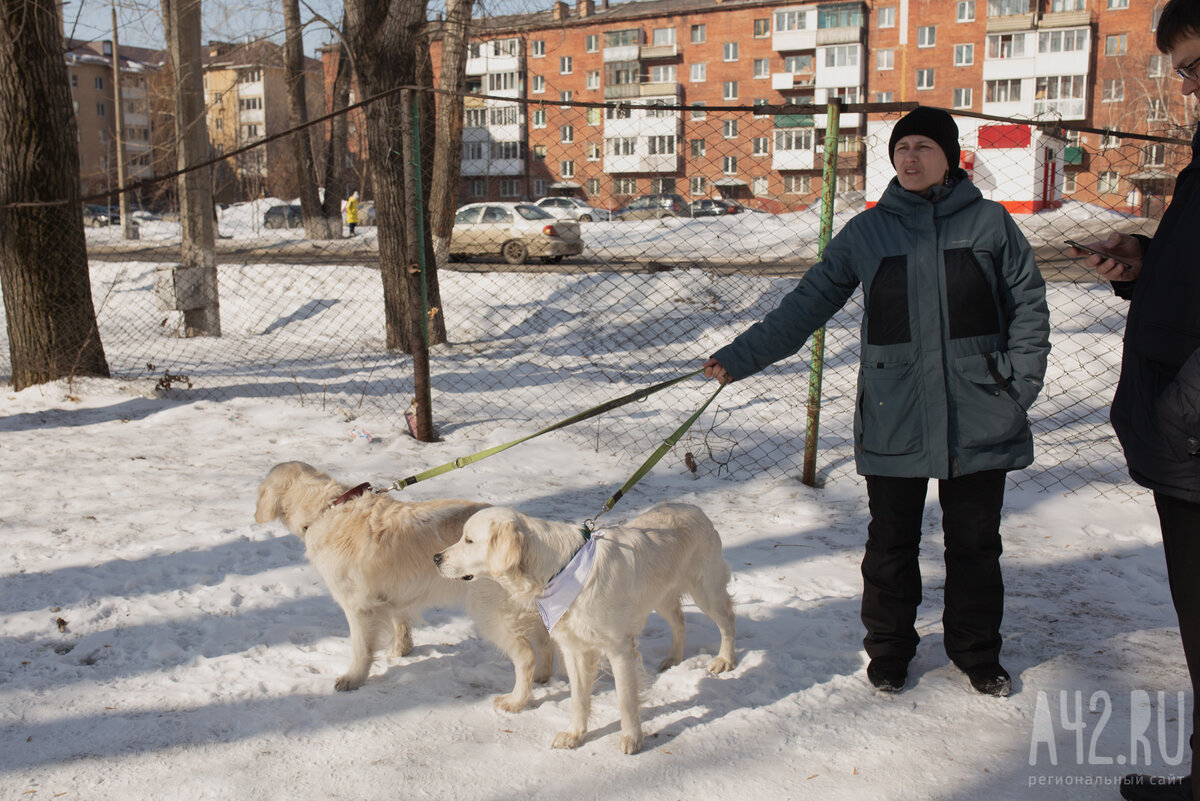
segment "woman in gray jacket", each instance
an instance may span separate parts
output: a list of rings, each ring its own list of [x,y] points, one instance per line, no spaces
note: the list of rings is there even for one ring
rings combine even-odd
[[[936,479],[943,516],[946,574],[943,622],[945,651],[980,693],[1003,696],[1011,691],[1011,678],[999,662],[1003,605],[1000,523],[1006,472],[1030,465],[1034,448],[1026,412],[1042,387],[1049,350],[1049,326],[1044,284],[1028,243],[1002,205],[984,199],[959,165],[958,129],[944,110],[919,107],[896,123],[888,145],[896,175],[875,207],[856,216],[829,242],[821,258],[778,307],[705,362],[705,375],[723,381],[742,379],[795,352],[863,285],[864,299],[857,404],[854,423],[856,468],[866,481],[871,516],[862,568],[864,587],[862,606],[869,681],[882,692],[901,691],[919,638],[914,626],[922,591],[918,555],[928,479]]]

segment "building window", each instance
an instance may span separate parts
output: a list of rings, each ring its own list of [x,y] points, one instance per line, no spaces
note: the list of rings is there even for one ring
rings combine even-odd
[[[1019,102],[1021,98],[1021,79],[1001,79],[999,80],[985,81],[985,102]]]
[[[920,26],[917,30],[917,46],[920,48],[930,48],[936,45],[936,26]]]
[[[892,103],[894,98],[894,93],[890,91],[875,92],[875,102],[882,103]]]
[[[482,160],[485,154],[484,143],[480,142],[469,142],[463,144],[463,160],[470,161]]]
[[[586,114],[586,124],[589,126],[598,126],[602,124],[603,116],[603,109],[596,107],[588,107]]]
[[[698,63],[694,63],[690,65],[690,81],[693,83],[701,83],[706,81],[706,63],[702,62]]]
[[[547,149],[545,145],[534,145],[531,150],[532,159],[535,161],[539,161],[544,162],[547,154]]]
[[[560,163],[560,176],[563,178],[573,178],[575,174],[575,164],[573,160],[562,160]]]
[[[602,156],[602,144],[594,142],[589,142],[586,147],[586,157],[588,161],[600,161]]]
[[[701,120],[706,119],[706,111],[705,109],[706,103],[702,101],[690,103],[689,105],[691,109],[690,114],[690,118],[693,120]]]
[[[765,156],[770,154],[770,141],[769,137],[754,137],[752,140],[752,156]]]
[[[547,111],[544,109],[535,109],[532,113],[533,128],[543,128],[547,127]]]
[[[1107,0],[1107,10],[1121,10],[1129,8],[1129,0]]]
[[[573,58],[570,56],[565,56],[560,58],[560,74],[572,74],[573,70]]]
[[[676,40],[675,32],[675,28],[658,28],[653,30],[652,35],[652,44],[657,45],[670,45],[675,44]]]
[[[690,150],[691,156],[695,158],[704,157],[706,153],[706,144],[704,139],[692,139],[690,142]]]
[[[766,176],[755,176],[751,178],[751,192],[756,196],[764,195],[768,193],[769,189],[769,178]]]
[[[1019,58],[1024,56],[1025,46],[1025,34],[997,34],[987,36],[987,59],[998,59]]]
[[[103,103],[98,103],[96,106],[96,112],[98,117],[104,117],[106,113],[105,104]]]
[[[884,7],[878,9],[878,27],[882,29],[889,28],[894,28],[896,25],[896,7]]]
[[[788,151],[813,150],[814,142],[814,134],[811,128],[795,128],[791,129],[776,129],[775,134],[775,152]]]
[[[1127,51],[1127,34],[1115,34],[1113,35],[1107,35],[1105,39],[1105,56],[1118,56],[1125,55]]]
[[[486,192],[486,179],[470,179],[468,183],[468,192],[471,197],[480,198],[485,196]]]
[[[596,70],[586,72],[585,83],[586,90],[599,90],[601,81],[600,78],[600,72]]]
[[[756,79],[762,79],[769,78],[770,74],[769,59],[765,58],[760,59],[754,59],[753,64],[753,77]]]
[[[752,105],[754,108],[753,114],[754,118],[759,119],[770,116],[768,109],[769,101],[767,98],[757,98],[753,100]]]
[[[650,155],[675,155],[675,137],[672,135],[655,135],[648,137],[648,151]]]
[[[1096,190],[1098,194],[1118,194],[1120,190],[1120,180],[1119,173],[1112,171],[1103,171],[1097,177]]]
[[[753,20],[753,38],[764,38],[770,35],[770,18],[758,18]]]
[[[1066,171],[1063,175],[1063,194],[1071,194],[1077,191],[1077,174],[1072,171]]]
[[[877,61],[876,68],[881,71],[894,70],[894,49],[882,49],[877,52]]]
[[[599,34],[588,34],[585,38],[585,52],[594,53],[599,51]]]
[[[1024,15],[1030,13],[1030,0],[988,0],[987,13],[989,17],[997,17],[1017,15]]]
[[[539,197],[545,196],[547,191],[547,180],[538,178],[533,180],[532,185],[534,196]]]
[[[1039,52],[1046,53],[1071,52],[1086,52],[1089,48],[1089,31],[1085,29],[1065,29],[1039,32],[1038,44]]]
[[[1124,83],[1123,79],[1107,79],[1103,81],[1102,90],[1102,102],[1119,102],[1124,100]]]
[[[651,83],[674,83],[676,80],[676,65],[657,65],[651,67],[649,78]]]
[[[611,137],[606,140],[609,156],[627,156],[634,155],[636,148],[636,138],[632,137]]]
[[[560,91],[560,102],[566,104],[571,102],[573,97],[573,92],[568,90],[569,91]],[[560,106],[560,108],[566,108],[565,104],[564,106]]]
[[[825,48],[825,57],[824,62],[826,67],[838,67],[857,66],[859,62],[859,57],[860,45],[848,45],[834,46]]]
[[[563,125],[560,129],[560,143],[574,143],[574,132],[573,125]]]
[[[1165,121],[1167,118],[1167,111],[1165,101],[1159,98],[1153,98],[1148,100],[1148,106],[1147,121]]]
[[[515,141],[497,141],[491,143],[491,155],[492,159],[497,161],[502,160],[514,161],[520,159],[520,143]]]
[[[1121,139],[1118,137],[1111,134],[1101,134],[1100,149],[1109,149],[1121,147]]]
[[[493,92],[498,91],[512,90],[519,87],[518,76],[516,72],[507,72],[503,73],[490,73],[488,76],[488,90]]]
[[[1086,10],[1086,0],[1051,0],[1050,9],[1051,13],[1057,13],[1075,11],[1082,11]]]
[[[738,81],[727,81],[723,83],[723,94],[722,96],[724,100],[736,100],[738,96]]]
[[[586,183],[586,190],[589,195],[598,195],[601,191],[601,183],[599,178],[589,178]]]
[[[706,194],[707,190],[707,182],[705,178],[700,176],[694,176],[689,179],[690,190],[690,194],[694,196],[702,196]]]
[[[954,62],[955,66],[971,66],[974,62],[974,44],[960,44],[955,46],[954,53]]]
[[[738,42],[726,42],[723,46],[723,60],[726,62],[733,62],[738,60]]]
[[[546,53],[545,42],[544,40],[534,40],[531,44],[531,57],[537,58],[544,57]]]
[[[500,196],[503,197],[515,198],[520,196],[520,179],[506,178],[500,180]]]
[[[956,22],[970,22],[975,20],[975,0],[959,0],[956,4]]]
[[[805,175],[783,174],[783,192],[787,194],[806,195],[811,193],[811,176]]]
[[[702,24],[692,25],[690,29],[690,40],[692,44],[697,44],[706,42],[706,25]]]
[[[967,109],[971,107],[973,99],[973,88],[955,88],[953,91],[953,108],[960,109]]]
[[[1161,143],[1154,143],[1146,146],[1144,152],[1144,158],[1143,165],[1147,167],[1161,167],[1165,165],[1165,145]]]
[[[727,139],[736,138],[738,135],[738,121],[735,117],[734,119],[727,119],[722,121],[722,136]]]
[[[1169,56],[1162,54],[1156,54],[1149,57],[1148,66],[1148,75],[1155,78],[1168,76],[1171,72],[1171,65]]]
[[[920,69],[916,70],[916,89],[921,90],[934,89],[934,68],[928,68],[926,69]]]
[[[630,195],[636,195],[638,191],[636,178],[629,178],[619,177],[614,179],[614,194],[621,196]]]
[[[826,5],[818,8],[818,29],[841,28],[853,27],[862,28],[861,3],[847,3],[843,2]]]
[[[724,156],[722,160],[722,171],[726,174],[736,174],[738,169],[737,164],[737,156]]]

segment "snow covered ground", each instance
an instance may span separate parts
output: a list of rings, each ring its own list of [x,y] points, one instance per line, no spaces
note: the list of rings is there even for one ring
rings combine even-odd
[[[511,686],[511,668],[455,608],[429,611],[409,657],[378,661],[368,684],[354,693],[332,692],[349,656],[346,620],[304,558],[302,543],[279,526],[253,523],[256,485],[277,461],[306,460],[347,483],[385,483],[531,432],[517,421],[455,427],[438,444],[418,444],[389,419],[260,397],[214,402],[156,396],[146,380],[84,380],[0,393],[0,449],[9,465],[0,522],[0,798],[167,799],[604,799],[815,799],[1116,799],[1115,781],[1132,766],[1160,774],[1186,772],[1186,680],[1151,499],[1125,487],[1039,492],[1034,481],[1009,490],[1005,520],[1007,607],[1003,660],[1014,677],[1014,694],[1005,700],[977,695],[942,652],[940,514],[931,488],[922,561],[926,598],[918,624],[923,639],[903,694],[880,696],[867,685],[858,611],[867,504],[859,482],[843,479],[813,490],[790,478],[697,478],[664,461],[609,513],[604,522],[622,521],[657,501],[684,500],[703,506],[722,532],[738,617],[738,666],[719,678],[704,670],[719,641],[715,626],[689,605],[686,661],[653,679],[644,706],[647,750],[630,758],[617,751],[617,713],[611,678],[599,680],[590,737],[576,752],[548,748],[570,713],[564,676],[535,691],[534,707],[514,716],[494,710],[490,698]],[[406,490],[396,498],[464,497],[517,506],[530,514],[573,521],[592,517],[642,460],[596,451],[554,433]],[[640,645],[650,670],[668,644],[666,625],[653,615]],[[1081,355],[1096,344],[1087,332],[1055,328],[1055,352]],[[1069,444],[1043,444],[1037,470],[1077,458]],[[846,436],[847,414],[822,419],[831,436]],[[503,403],[507,375],[491,364],[497,403]]]

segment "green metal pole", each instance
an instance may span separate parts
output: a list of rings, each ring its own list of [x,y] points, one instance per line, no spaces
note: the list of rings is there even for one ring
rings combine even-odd
[[[816,457],[819,428],[824,351],[825,327],[823,326],[814,333],[811,342],[811,363],[809,389],[807,405],[807,421],[802,476],[802,482],[809,486],[815,486],[816,476]],[[818,258],[822,256],[832,234],[832,222],[835,191],[841,99],[835,99],[828,104],[823,173],[821,221],[819,231]]]

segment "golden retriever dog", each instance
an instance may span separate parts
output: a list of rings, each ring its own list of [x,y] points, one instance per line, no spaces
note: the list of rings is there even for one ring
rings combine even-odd
[[[620,527],[607,528],[596,534],[594,562],[582,589],[553,628],[551,636],[562,652],[571,687],[572,717],[569,729],[555,735],[554,748],[576,748],[586,735],[593,686],[600,656],[607,657],[613,673],[621,717],[620,749],[628,755],[640,751],[644,741],[640,717],[639,677],[643,667],[636,640],[652,610],[668,622],[672,637],[669,654],[660,666],[662,671],[683,661],[684,623],[680,597],[687,594],[718,627],[721,637],[719,652],[709,665],[711,673],[727,672],[735,666],[733,606],[727,588],[731,573],[722,555],[720,536],[701,509],[688,504],[665,504],[653,508]],[[492,507],[475,513],[465,524],[462,539],[433,558],[442,576],[468,581],[486,576],[495,580],[517,601],[533,607],[551,579],[559,574],[586,541],[579,527],[530,517],[508,508]]]
[[[357,494],[307,463],[293,461],[275,465],[259,487],[255,521],[262,524],[278,519],[306,544],[306,555],[345,614],[350,628],[352,659],[349,669],[335,681],[335,691],[357,690],[366,680],[375,656],[390,628],[393,656],[404,656],[413,649],[412,622],[422,609],[434,606],[466,606],[484,637],[499,647],[513,660],[516,676],[512,693],[495,698],[497,707],[515,713],[527,705],[534,681],[547,682],[553,670],[554,648],[538,615],[515,605],[497,582],[483,581],[469,587],[438,575],[432,556],[460,538],[465,520],[488,504],[459,500],[400,502],[368,490]]]

